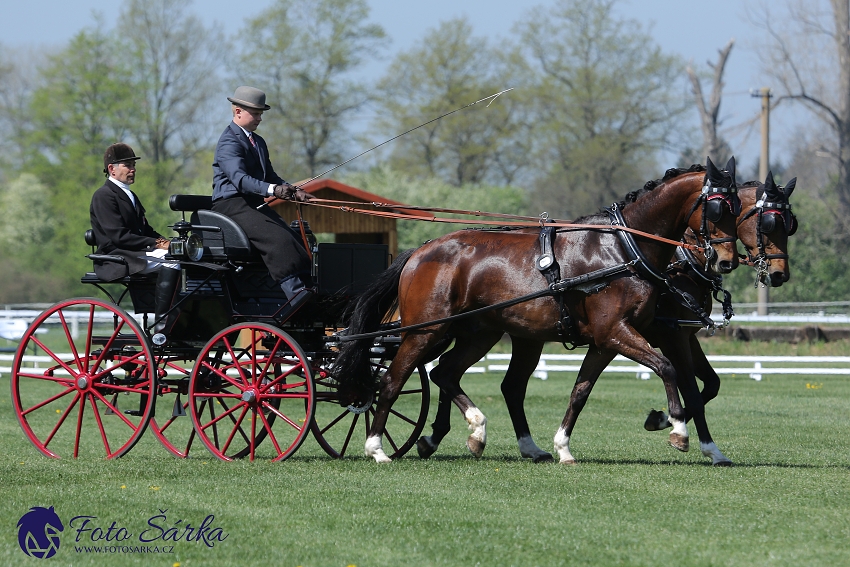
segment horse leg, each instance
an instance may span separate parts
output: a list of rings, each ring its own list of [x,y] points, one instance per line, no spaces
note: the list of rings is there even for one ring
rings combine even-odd
[[[455,344],[451,351],[444,353],[440,358],[440,363],[431,371],[430,380],[440,388],[440,396],[437,405],[437,413],[431,426],[431,435],[423,436],[416,442],[416,449],[420,457],[426,459],[435,453],[441,442],[451,429],[451,403],[459,396],[469,399],[460,387],[460,380],[466,370],[481,359],[502,337],[501,332],[494,332],[486,333],[477,332],[459,334],[455,339]],[[466,356],[458,357],[459,352],[469,350]],[[471,400],[466,406],[472,406]]]
[[[551,454],[539,448],[532,438],[524,409],[524,403],[529,379],[539,362],[543,347],[543,342],[511,336],[512,342],[512,355],[509,366],[501,385],[501,390],[509,412],[518,442],[519,449],[522,457],[532,459],[534,463],[549,462],[554,460]]]
[[[404,338],[386,373],[381,378],[378,398],[376,402],[375,414],[365,444],[365,454],[374,458],[377,463],[388,463],[392,461],[382,449],[382,438],[391,407],[398,397],[405,383],[430,347],[436,344],[446,331],[445,326],[437,331],[431,331],[407,334]]]
[[[705,404],[716,396],[719,389],[720,379],[709,363],[695,335],[689,333],[686,345],[679,345],[674,349],[667,346],[661,348],[662,352],[671,360],[676,368],[680,391],[685,399],[685,408],[686,422],[693,418],[700,442],[701,452],[712,460],[714,466],[728,466],[733,463],[718,449],[710,434],[705,416]],[[660,430],[671,426],[666,413],[652,410],[644,425],[647,430]],[[694,377],[694,373],[704,384],[702,392],[697,393],[698,387]],[[679,449],[673,439],[670,444]]]
[[[697,399],[699,403],[697,407],[700,411],[699,415],[689,411],[693,415],[694,423],[697,428],[700,439],[700,447],[703,454],[711,459],[714,466],[732,466],[732,461],[723,454],[715,444],[708,431],[704,413],[705,404],[716,396],[719,389],[720,379],[709,363],[695,336],[692,336],[689,344],[691,357],[696,374],[704,382],[704,387]],[[705,436],[700,431],[700,419],[705,428]],[[690,411],[690,403],[686,401],[686,407]]]
[[[691,334],[689,345],[696,375],[703,383],[703,388],[701,394],[704,405],[716,398],[720,388],[720,378],[711,366],[706,357],[696,336]]]
[[[444,390],[440,388],[436,415],[432,427],[432,434],[429,436],[423,436],[416,442],[417,452],[421,458],[426,459],[436,452],[442,440],[450,431],[450,424],[452,397]]]
[[[573,389],[570,398],[568,409],[560,427],[557,432],[554,439],[554,445],[559,457],[559,463],[571,465],[576,464],[576,460],[572,455],[569,447],[570,437],[578,416],[583,408],[596,381],[603,370],[616,357],[616,352],[609,350],[596,350],[591,347],[583,361]]]
[[[592,368],[595,373],[591,375],[581,375],[589,358],[585,358],[570,401],[570,405],[555,438],[555,444],[560,456],[560,463],[571,464],[576,462],[569,450],[569,439],[576,420],[598,376],[618,352],[632,360],[653,370],[662,380],[668,400],[669,419],[673,426],[672,439],[678,442],[688,437],[684,409],[679,398],[675,369],[669,360],[655,351],[646,340],[628,323],[622,321],[618,326],[593,333],[599,353],[590,350],[588,355],[594,357]],[[597,366],[604,361],[602,368]]]
[[[431,374],[431,380],[441,388],[441,399],[444,394],[454,402],[464,416],[471,432],[466,443],[469,450],[477,459],[482,455],[486,444],[486,418],[460,387],[460,381],[465,371],[484,356],[501,338],[503,332],[477,329],[475,333],[458,333],[454,347],[440,357],[440,361]],[[435,431],[438,426],[448,432],[450,415],[446,409],[443,422],[437,423],[435,418]]]

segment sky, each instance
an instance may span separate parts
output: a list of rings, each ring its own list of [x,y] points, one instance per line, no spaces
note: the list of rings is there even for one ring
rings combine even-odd
[[[743,126],[757,117],[760,110],[759,100],[750,95],[750,90],[770,86],[763,77],[753,50],[756,33],[746,14],[745,4],[752,4],[757,0],[620,0],[617,10],[621,16],[636,20],[649,30],[665,52],[679,55],[698,69],[707,70],[707,61],[716,62],[719,50],[733,37],[736,41],[726,68],[724,94],[720,117],[725,136],[729,139],[740,164],[755,164],[759,157],[760,135],[758,124],[748,128]],[[368,0],[371,10],[369,20],[382,25],[392,40],[386,61],[375,63],[363,71],[377,78],[393,54],[410,48],[429,31],[444,21],[461,16],[467,17],[477,36],[485,36],[494,41],[509,37],[513,26],[534,5],[552,6],[555,0],[533,0],[525,2],[514,0]],[[37,14],[33,10],[33,5],[25,2],[7,2],[3,9],[4,23],[0,44],[10,48],[60,47],[80,30],[93,25],[95,12],[102,14],[106,25],[114,29],[122,2],[115,0],[39,0]],[[189,8],[207,24],[219,23],[229,37],[237,34],[247,19],[273,4],[273,0],[255,0],[250,3],[221,0],[195,0]],[[780,141],[788,138],[804,117],[790,109],[782,108],[771,114],[771,158],[783,159],[789,150]],[[668,161],[663,167],[676,166],[674,154],[662,157]],[[693,128],[699,127],[694,118]]]

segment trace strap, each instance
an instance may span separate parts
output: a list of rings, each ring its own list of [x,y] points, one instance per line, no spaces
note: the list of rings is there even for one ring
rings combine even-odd
[[[440,319],[396,328],[391,331],[383,330],[353,335],[336,334],[335,339],[342,342],[374,338],[393,333],[401,333],[458,320],[494,310],[505,308],[541,297],[554,295],[597,279],[601,279],[622,272],[629,271],[635,262],[629,262],[605,268],[570,278],[563,279],[550,285],[545,289],[509,300]]]

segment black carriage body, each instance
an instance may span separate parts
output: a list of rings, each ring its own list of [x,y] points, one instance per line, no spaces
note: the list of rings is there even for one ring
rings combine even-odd
[[[272,280],[258,252],[253,248],[244,232],[231,218],[211,210],[211,198],[197,195],[173,195],[170,201],[171,208],[184,214],[189,213],[193,233],[201,237],[203,244],[203,256],[199,262],[181,262],[182,270],[181,286],[177,299],[180,303],[180,316],[170,334],[169,343],[191,348],[201,346],[220,330],[232,324],[249,321],[268,323],[286,330],[308,351],[324,350],[322,338],[328,329],[341,328],[343,312],[352,297],[366,287],[376,275],[388,267],[388,246],[379,244],[350,244],[320,243],[314,249],[313,275],[318,287],[317,297],[288,320],[281,318],[287,307],[287,299],[277,283]],[[152,314],[155,310],[154,299],[155,275],[131,276],[115,282],[103,282],[92,272],[86,274],[81,281],[101,288],[108,283],[119,283],[125,289],[115,302],[119,304],[125,295],[129,295],[135,312],[145,314],[145,328],[152,324]]]

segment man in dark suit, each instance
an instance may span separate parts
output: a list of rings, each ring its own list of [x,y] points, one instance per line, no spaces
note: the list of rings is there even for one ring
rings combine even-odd
[[[233,119],[221,135],[215,150],[213,166],[213,183],[212,210],[229,216],[243,229],[254,247],[259,251],[274,281],[278,283],[289,301],[289,316],[313,295],[309,256],[300,238],[275,211],[268,207],[259,208],[270,195],[287,200],[309,201],[312,197],[283,180],[272,167],[266,142],[255,132],[261,121],[263,112],[271,107],[265,103],[265,93],[253,87],[240,86],[229,100],[232,106]]]
[[[108,147],[104,155],[104,172],[109,179],[93,194],[90,207],[90,222],[98,246],[97,254],[123,257],[123,262],[99,260],[94,260],[94,269],[99,278],[106,281],[116,280],[132,274],[158,272],[158,278],[155,294],[155,322],[153,333],[168,333],[177,318],[177,310],[170,310],[176,291],[180,273],[179,264],[162,261],[169,248],[169,241],[152,228],[145,217],[145,210],[138,197],[130,188],[135,179],[137,157],[131,147],[121,142]]]

